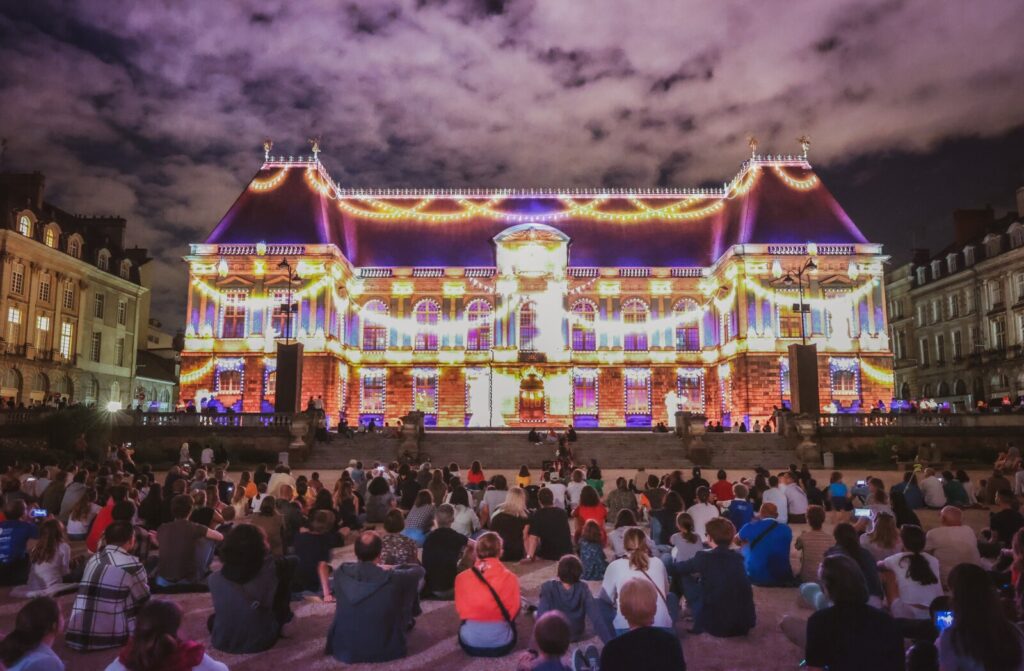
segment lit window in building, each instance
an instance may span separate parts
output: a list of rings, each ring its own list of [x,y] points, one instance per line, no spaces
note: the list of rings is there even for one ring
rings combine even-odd
[[[245,337],[246,309],[247,294],[244,292],[227,292],[225,296],[223,317],[222,320],[222,338],[240,338]]]
[[[992,320],[993,349],[1002,350],[1006,348],[1006,322],[1004,316],[999,316]]]
[[[44,274],[40,277],[39,292],[39,300],[47,303],[50,301],[51,293],[51,280],[49,274]]]
[[[24,215],[18,218],[18,233],[27,237],[32,237],[32,226],[31,219],[27,216]]]
[[[440,315],[440,307],[436,302],[428,299],[419,301],[414,308],[414,317],[418,328],[415,338],[414,346],[416,350],[425,351],[434,351],[438,349],[438,340],[437,327]]]
[[[48,247],[52,248],[56,248],[57,244],[57,234],[55,229],[51,226],[46,229],[44,236],[44,242]]]
[[[577,370],[574,375],[573,386],[573,412],[576,417],[592,417],[596,419],[598,413],[597,374],[597,369],[587,369],[585,370]]]
[[[385,303],[379,300],[373,300],[365,304],[361,311],[362,319],[362,350],[378,351],[387,349],[387,329],[381,322],[374,320],[375,316],[384,317],[388,314],[388,309]]]
[[[589,301],[579,301],[572,306],[572,349],[576,351],[594,351],[596,347],[596,334],[594,325],[596,320],[596,307]]]
[[[120,366],[124,366],[125,340],[123,337],[116,339],[115,348],[115,365]]]
[[[680,369],[677,374],[677,385],[678,407],[684,411],[703,412],[704,408],[703,369]],[[675,417],[671,415],[668,419],[670,423],[674,423]]]
[[[129,279],[130,275],[130,270],[131,266],[130,261],[125,260],[121,263],[119,275],[123,279]]]
[[[649,348],[646,328],[648,317],[648,307],[640,300],[631,300],[623,304],[622,311],[622,319],[624,326],[623,348],[627,351],[645,351]]]
[[[276,394],[276,370],[271,370],[266,375],[264,394],[266,398],[271,400],[275,398]]]
[[[430,369],[414,369],[413,374],[413,394],[414,410],[422,412],[426,415],[428,425],[436,425],[436,417],[438,410],[438,375],[436,370]]]
[[[830,363],[830,367],[832,391],[833,395],[855,395],[859,394],[859,363],[857,359],[853,358],[842,358],[840,359],[833,359]]]
[[[99,252],[97,256],[97,267],[101,270],[108,271],[109,267],[110,255],[108,251],[104,249]]]
[[[44,351],[47,347],[51,323],[50,317],[45,315],[37,315],[36,320],[36,341],[35,345],[37,350]]]
[[[74,309],[74,288],[71,282],[66,282],[64,286],[62,294],[62,303],[63,309],[70,311]]]
[[[295,337],[293,329],[291,316],[296,304],[293,297],[293,302],[289,305],[289,292],[285,291],[275,291],[272,295],[273,306],[271,317],[271,324],[275,337]]]
[[[625,409],[627,417],[650,417],[650,372],[642,369],[626,369],[624,373],[625,397]]]
[[[528,352],[536,350],[538,332],[536,306],[534,302],[527,302],[521,306],[519,313],[519,349]]]
[[[492,326],[491,305],[485,300],[474,300],[466,307],[466,318],[468,323],[466,349],[474,351],[484,351],[492,348]]]
[[[124,300],[119,300],[117,310],[117,323],[120,325],[126,325],[127,321],[127,302]]]
[[[677,351],[700,351],[699,324],[699,309],[695,301],[686,299],[676,303],[673,313],[677,321],[675,332],[675,346]]]
[[[19,343],[20,337],[22,318],[22,312],[19,308],[9,307],[8,310],[7,340],[8,346],[15,346]]]
[[[383,415],[385,411],[385,370],[363,370],[361,383],[360,414]]]
[[[794,310],[792,305],[785,305],[779,307],[779,335],[783,338],[797,338],[801,337],[801,314],[798,310]]]
[[[218,372],[218,393],[225,395],[240,395],[242,388],[242,370],[225,369]]]
[[[102,334],[99,332],[93,332],[91,339],[90,358],[93,362],[100,362],[102,347]]]
[[[59,351],[62,358],[70,360],[73,346],[73,339],[74,327],[72,323],[68,322],[63,322],[61,325],[61,329],[59,345]]]

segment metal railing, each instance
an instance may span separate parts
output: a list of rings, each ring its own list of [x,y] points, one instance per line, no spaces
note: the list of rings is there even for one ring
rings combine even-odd
[[[1014,427],[1024,428],[1024,413],[981,413],[953,414],[936,413],[858,414],[824,414],[818,416],[818,427],[824,433],[850,433],[880,429],[893,432],[911,432],[922,429],[956,428],[961,429],[1000,429]]]
[[[235,413],[213,414],[175,413],[142,413],[134,416],[136,426],[191,426],[225,428],[286,428],[291,425],[294,415],[290,413]]]

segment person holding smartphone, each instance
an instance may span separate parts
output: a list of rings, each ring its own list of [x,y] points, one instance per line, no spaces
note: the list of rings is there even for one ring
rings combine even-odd
[[[6,520],[0,523],[0,585],[8,586],[21,585],[27,582],[30,569],[30,561],[26,546],[29,540],[40,538],[38,525],[27,520],[27,509],[24,499],[11,499],[4,510]]]

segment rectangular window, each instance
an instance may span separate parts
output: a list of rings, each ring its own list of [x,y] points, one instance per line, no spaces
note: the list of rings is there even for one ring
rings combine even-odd
[[[39,300],[47,303],[50,301],[51,293],[51,283],[49,274],[45,274],[40,278],[39,293]]]
[[[1016,302],[1024,302],[1024,273],[1020,273],[1015,276],[1016,292]]]
[[[596,417],[598,412],[597,381],[598,369],[581,369],[574,372],[573,387],[573,416]]]
[[[221,336],[224,338],[241,338],[245,337],[246,308],[247,294],[244,292],[228,292],[225,297],[224,309],[222,320],[222,332]]]
[[[383,416],[385,409],[385,370],[379,369],[364,369],[362,372],[360,406],[360,413]]]
[[[16,346],[20,343],[20,339],[22,318],[22,311],[14,307],[9,307],[8,314],[7,342],[8,346]]]
[[[1006,348],[1006,325],[1005,318],[1001,316],[992,320],[993,349],[1002,350]]]
[[[12,267],[12,280],[11,291],[16,294],[20,295],[23,294],[24,288],[24,266],[19,264],[14,264]]]
[[[945,360],[945,353],[944,334],[937,334],[935,339],[936,349],[936,362],[942,364]]]
[[[273,306],[272,311],[271,322],[275,337],[294,337],[295,334],[292,329],[293,320],[290,319],[294,304],[288,305],[288,292],[280,291],[272,293]]]
[[[36,324],[36,337],[35,346],[38,351],[42,351],[46,350],[49,340],[50,325],[51,323],[50,317],[45,315],[37,315]]]
[[[981,332],[978,326],[973,325],[969,327],[969,334],[971,351],[978,351],[983,349],[983,343],[981,339]]]
[[[94,317],[100,319],[104,319],[105,307],[105,295],[102,293],[97,293],[94,298]]]
[[[960,330],[952,331],[952,354],[954,361],[958,361],[963,358],[963,352],[962,333]]]
[[[65,359],[70,359],[73,346],[73,332],[74,328],[72,323],[68,322],[63,322],[61,325],[61,331],[59,345],[60,356]]]
[[[949,296],[949,318],[955,318],[959,317],[960,311],[960,294],[953,294]]]
[[[835,395],[845,395],[847,396],[859,394],[859,367],[856,359],[833,359],[830,365],[832,392]]]
[[[931,323],[936,323],[939,321],[941,313],[940,308],[940,301],[937,299],[931,303]]]
[[[930,364],[929,353],[929,344],[927,338],[922,338],[919,343],[920,363],[922,366],[926,366]]]
[[[989,283],[990,309],[995,309],[1002,305],[1003,301],[1003,289],[1001,281],[997,280]]]
[[[973,289],[968,289],[964,295],[965,301],[964,300],[965,313],[970,314],[974,312],[975,308],[975,295]]]
[[[779,308],[779,335],[783,338],[797,338],[801,337],[801,313],[789,306]]]
[[[101,332],[93,332],[91,339],[90,358],[93,362],[100,362],[101,358],[102,336]]]
[[[704,412],[703,369],[680,369],[677,373],[678,410],[700,412]],[[674,415],[668,417],[669,424],[674,425],[675,419]]]
[[[436,425],[436,415],[438,411],[438,372],[434,369],[413,369],[413,409],[422,412],[433,419]]]
[[[124,359],[125,339],[122,337],[117,339],[115,347],[115,365],[120,366],[124,366]]]
[[[117,317],[117,323],[120,325],[126,325],[127,321],[127,302],[123,300],[118,300]]]
[[[629,417],[650,417],[650,371],[642,369],[626,369],[624,373],[625,383],[625,414]]]
[[[63,291],[62,302],[64,310],[70,311],[74,309],[74,289],[72,283],[65,283]]]
[[[923,326],[925,322],[925,306],[922,304],[918,304],[916,312],[916,326]]]
[[[677,351],[700,351],[699,328],[695,325],[681,325],[676,328],[676,347]]]

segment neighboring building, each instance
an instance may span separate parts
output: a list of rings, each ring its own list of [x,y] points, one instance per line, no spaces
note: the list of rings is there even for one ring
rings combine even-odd
[[[169,352],[175,352],[174,347],[175,335],[163,329],[162,323],[158,320],[153,318],[149,318],[147,327],[145,331],[145,340],[139,344],[141,349],[154,350],[162,353]]]
[[[579,426],[644,426],[673,421],[676,408],[700,411],[724,423],[763,421],[789,398],[787,346],[800,342],[802,321],[810,342],[819,345],[820,402],[855,411],[892,398],[892,360],[886,323],[881,246],[868,242],[813,172],[804,156],[751,157],[732,181],[718,189],[516,189],[356,190],[337,187],[317,156],[295,159],[269,157],[205,242],[192,245],[189,256],[190,285],[181,378],[181,400],[249,412],[273,410],[277,342],[290,335],[305,345],[303,397],[322,396],[330,420],[392,422],[413,408],[424,411],[429,426],[514,426],[573,423]],[[809,314],[794,309],[800,293],[790,277],[811,257],[818,268],[802,282]],[[292,285],[284,261],[300,276]]]
[[[138,407],[147,412],[175,412],[177,403],[177,391],[179,370],[175,356],[168,357],[152,350],[140,349],[137,353],[134,407]]]
[[[1018,213],[996,218],[992,209],[956,210],[953,214],[953,242],[935,255],[917,249],[913,262],[889,272],[890,323],[896,356],[896,391],[901,398],[934,401],[958,410],[977,406],[979,400],[989,404],[1021,403],[1024,392],[1024,224],[1021,220],[1024,209],[1024,187],[1017,191]]]
[[[148,290],[140,284],[139,268],[148,261],[145,249],[125,248],[125,219],[117,217],[88,217],[72,215],[44,200],[43,174],[0,174],[0,311],[4,319],[0,342],[0,394],[6,403],[33,405],[60,401],[106,405],[112,402],[127,404],[131,394],[138,329],[138,306]]]

